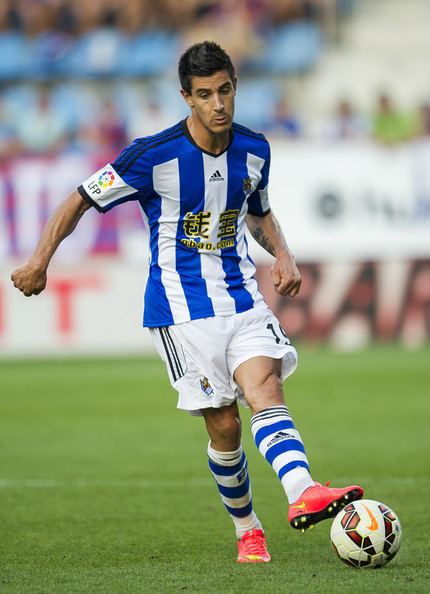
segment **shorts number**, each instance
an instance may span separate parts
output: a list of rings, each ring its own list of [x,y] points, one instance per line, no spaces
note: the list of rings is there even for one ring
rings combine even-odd
[[[272,323],[268,323],[270,324],[267,324],[267,329],[270,330],[275,338],[276,343],[278,344],[281,342],[282,338],[279,337]],[[290,341],[288,337],[283,329],[279,323],[279,331],[282,336],[285,340],[285,344],[290,344]]]

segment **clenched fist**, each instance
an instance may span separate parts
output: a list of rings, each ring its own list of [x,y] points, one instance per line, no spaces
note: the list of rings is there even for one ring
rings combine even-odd
[[[276,291],[279,295],[294,297],[298,294],[301,284],[301,277],[292,255],[289,251],[285,251],[277,257],[271,269],[272,280]]]
[[[11,279],[15,287],[19,290],[26,296],[37,295],[43,291],[46,285],[47,279],[46,270],[39,267],[39,266],[29,263],[27,263],[17,269],[11,274]]]

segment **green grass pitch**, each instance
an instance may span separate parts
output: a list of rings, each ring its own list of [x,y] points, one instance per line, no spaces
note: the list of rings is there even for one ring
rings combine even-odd
[[[344,566],[334,555],[329,543],[329,521],[304,534],[292,530],[287,524],[287,503],[277,479],[250,439],[249,412],[243,410],[244,440],[249,460],[255,507],[265,527],[273,560],[268,565],[237,565],[233,530],[207,468],[206,451],[207,440],[202,421],[177,410],[175,393],[169,386],[163,365],[156,359],[0,361],[0,592],[25,594],[178,592],[215,593],[322,593],[429,592],[429,472],[430,350],[407,352],[393,346],[374,348],[358,354],[341,354],[330,351],[303,349],[297,373],[285,383],[286,400],[304,439],[314,478],[337,485],[358,482],[364,486],[368,498],[378,499],[393,507],[402,522],[404,539],[400,553],[393,563],[382,570],[358,570]]]

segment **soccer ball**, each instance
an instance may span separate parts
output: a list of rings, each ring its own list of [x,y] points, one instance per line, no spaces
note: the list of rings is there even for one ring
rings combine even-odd
[[[335,518],[332,525],[330,535],[333,548],[338,556],[344,563],[358,568],[365,567],[381,567],[387,564],[396,554],[400,547],[402,531],[400,523],[395,513],[384,504],[373,500],[360,500],[348,504]]]

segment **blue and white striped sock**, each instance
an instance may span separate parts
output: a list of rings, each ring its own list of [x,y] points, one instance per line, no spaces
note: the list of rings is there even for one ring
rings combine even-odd
[[[209,443],[208,449],[209,463],[209,467],[215,480],[223,502],[235,526],[237,538],[241,538],[247,531],[255,529],[262,529],[261,524],[253,510],[251,490],[247,467],[247,460],[241,445],[238,450],[230,452],[219,452],[213,449]]]
[[[257,446],[260,452],[272,466],[282,484],[290,504],[296,501],[307,488],[314,485],[309,472],[309,466],[302,440],[285,405],[270,407],[254,415],[251,419],[251,429]]]

